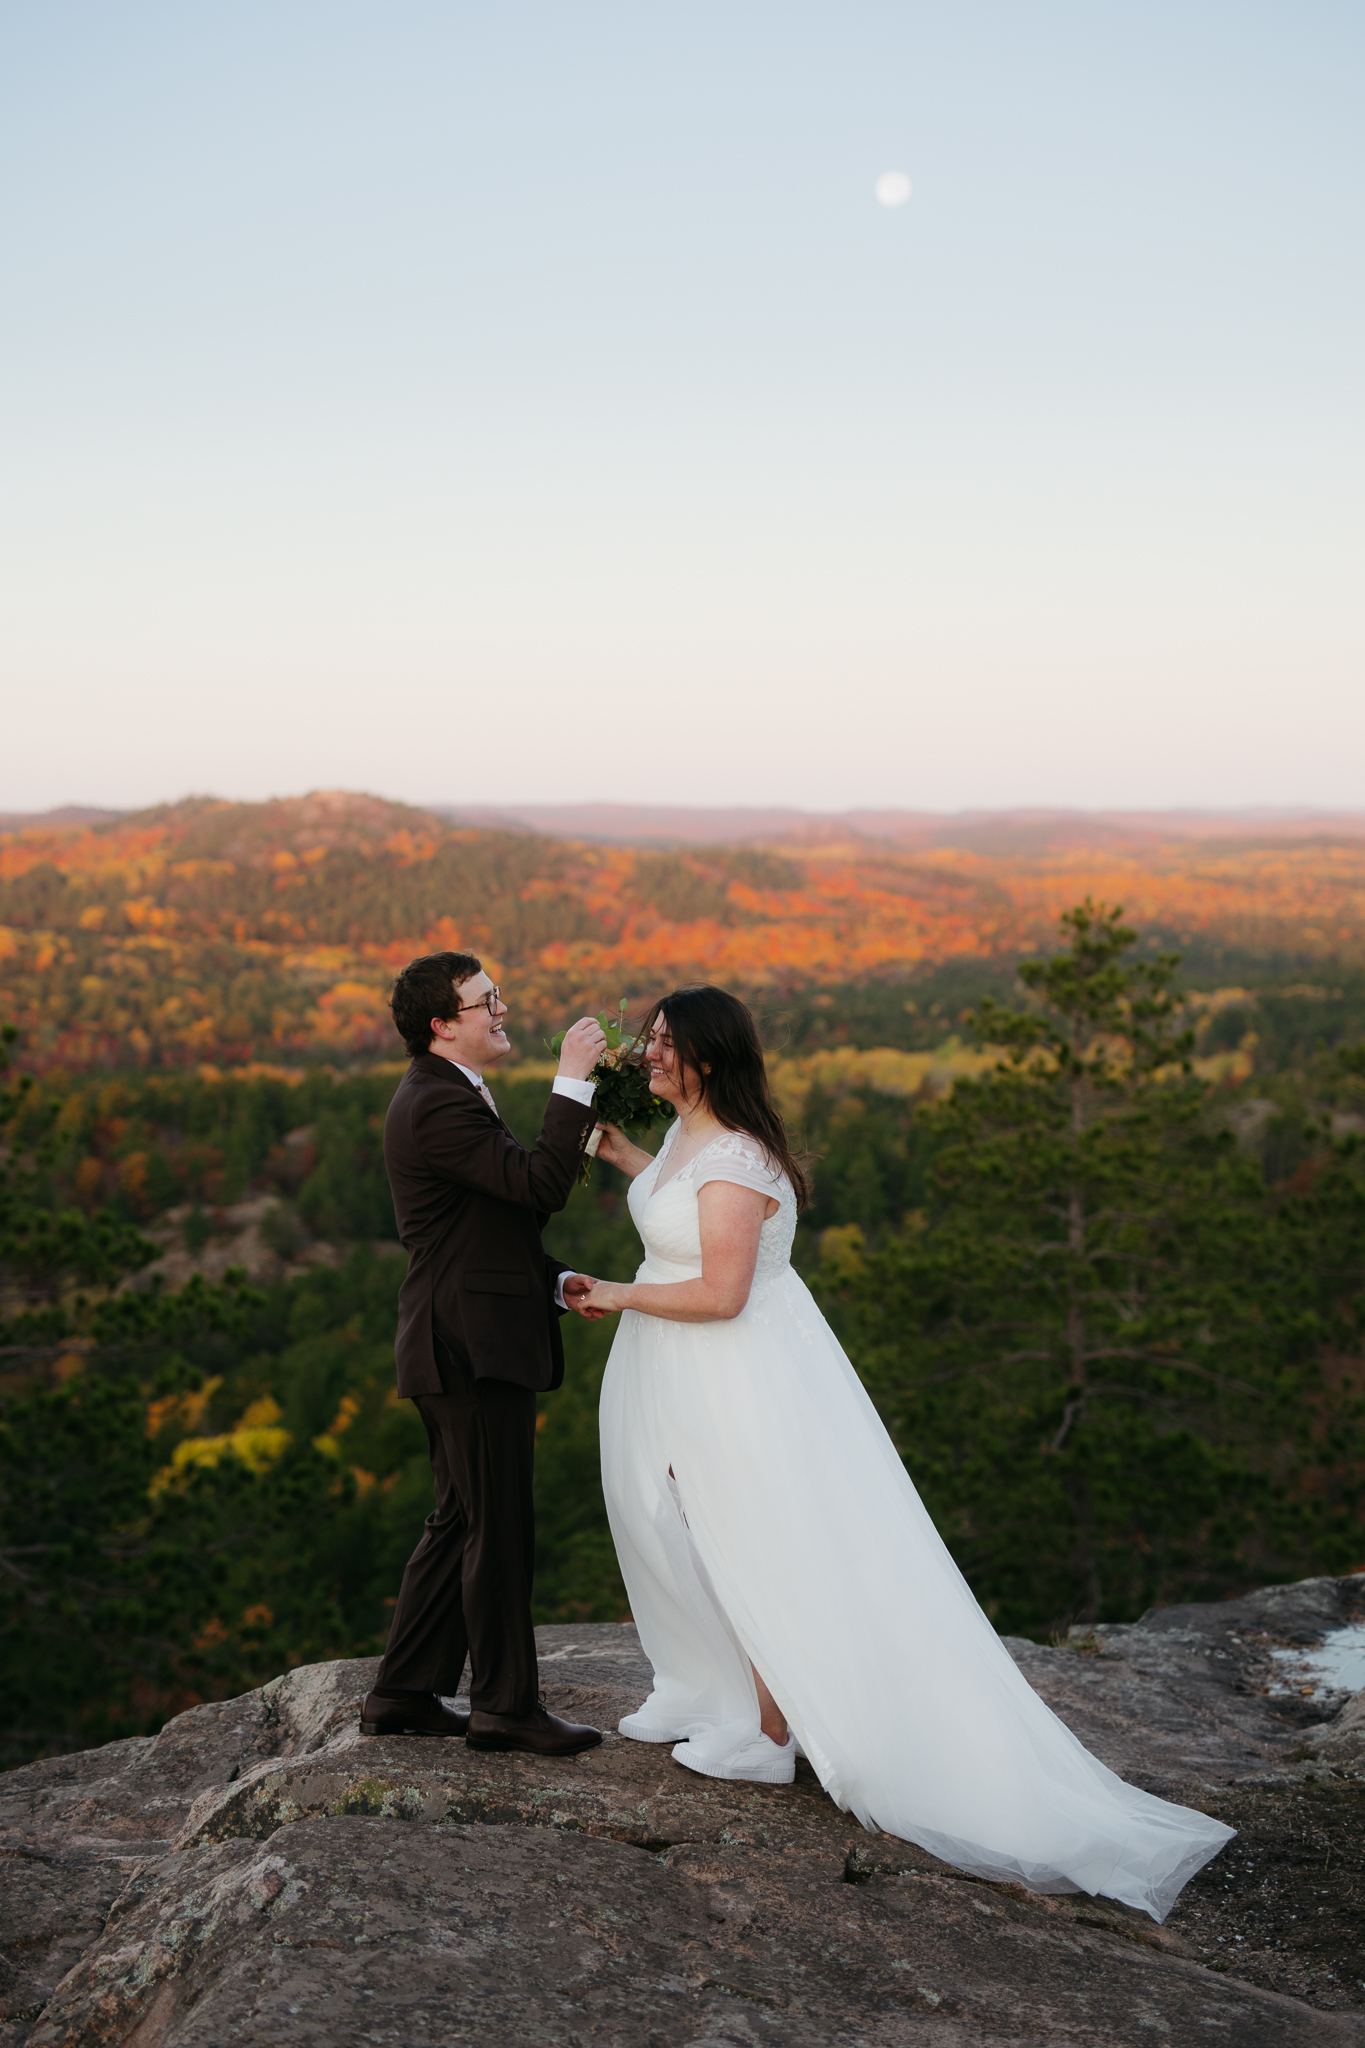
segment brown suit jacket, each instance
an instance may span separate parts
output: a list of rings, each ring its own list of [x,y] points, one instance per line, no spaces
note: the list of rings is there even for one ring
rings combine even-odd
[[[565,1207],[596,1111],[552,1093],[535,1148],[525,1149],[463,1074],[449,1061],[429,1053],[415,1057],[393,1096],[384,1125],[384,1152],[400,1239],[409,1253],[409,1267],[400,1292],[396,1355],[399,1396],[442,1392],[433,1339],[435,1333],[475,1377],[501,1379],[539,1391],[559,1386],[563,1376],[563,1355],[553,1291],[561,1273],[570,1270],[544,1253],[539,1236],[548,1215]]]

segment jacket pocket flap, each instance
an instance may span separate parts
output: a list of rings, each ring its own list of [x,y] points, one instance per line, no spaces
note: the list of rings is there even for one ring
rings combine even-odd
[[[468,1291],[489,1294],[516,1296],[528,1296],[530,1292],[530,1281],[524,1273],[493,1271],[467,1271],[462,1276],[462,1285]]]

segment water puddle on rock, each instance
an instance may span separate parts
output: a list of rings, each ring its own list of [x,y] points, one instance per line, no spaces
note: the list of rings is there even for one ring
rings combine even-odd
[[[1277,1675],[1270,1688],[1272,1694],[1310,1695],[1317,1699],[1365,1690],[1365,1622],[1356,1622],[1328,1633],[1319,1645],[1304,1649],[1284,1649],[1272,1651],[1271,1655],[1277,1667]]]

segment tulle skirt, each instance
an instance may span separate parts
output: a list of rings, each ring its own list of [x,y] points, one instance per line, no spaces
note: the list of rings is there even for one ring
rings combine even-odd
[[[790,1269],[758,1285],[737,1319],[690,1325],[624,1312],[603,1381],[601,1404],[602,1473],[608,1513],[634,1620],[656,1678],[644,1717],[718,1758],[760,1733],[750,1658],[781,1706],[828,1795],[873,1831],[886,1831],[980,1877],[1017,1882],[1034,1891],[1102,1893],[1163,1919],[1183,1885],[1234,1833],[1224,1825],[1131,1787],[1091,1755],[1029,1686],[990,1625],[940,1538],[863,1387],[799,1276]],[[637,1277],[662,1282],[691,1276],[645,1263]]]

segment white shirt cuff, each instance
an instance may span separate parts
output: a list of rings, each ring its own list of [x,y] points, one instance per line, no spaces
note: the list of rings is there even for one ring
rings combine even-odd
[[[554,1297],[556,1306],[562,1309],[567,1309],[567,1304],[564,1297],[564,1288],[566,1281],[570,1278],[577,1277],[575,1273],[568,1271],[560,1274],[557,1280]]]
[[[566,1096],[585,1107],[591,1105],[595,1091],[595,1082],[587,1079],[579,1080],[557,1075],[552,1084],[552,1093]]]

